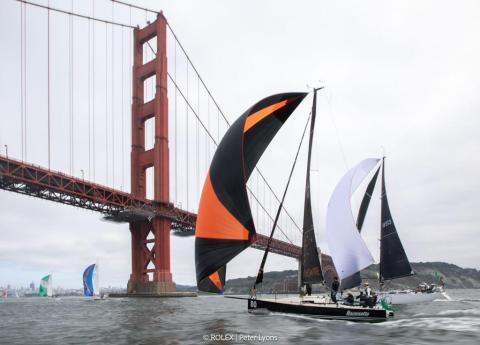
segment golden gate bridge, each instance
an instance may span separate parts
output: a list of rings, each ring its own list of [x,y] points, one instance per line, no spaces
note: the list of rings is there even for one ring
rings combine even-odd
[[[120,1],[112,0],[69,3],[69,8],[56,8],[45,2],[13,0],[1,4],[17,18],[9,37],[20,37],[15,41],[19,59],[6,61],[13,76],[20,74],[19,85],[2,91],[7,104],[4,108],[0,143],[5,149],[0,155],[0,188],[6,190],[102,213],[107,220],[129,223],[132,248],[132,270],[128,285],[128,292],[149,293],[169,293],[175,291],[170,265],[170,233],[188,237],[194,234],[196,216],[195,212],[204,178],[217,144],[230,124],[163,13]],[[280,200],[258,167],[249,179],[248,190],[251,207],[259,233],[254,248],[264,249]],[[278,226],[278,234],[271,244],[271,252],[294,258],[300,258],[301,229],[284,207]],[[334,270],[329,256],[321,255],[327,273]]]

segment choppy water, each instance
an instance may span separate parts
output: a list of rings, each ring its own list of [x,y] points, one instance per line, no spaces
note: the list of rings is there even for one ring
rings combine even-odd
[[[112,299],[94,302],[78,298],[63,298],[59,300],[35,298],[12,298],[0,302],[0,344],[285,344],[409,344],[480,344],[480,290],[451,290],[447,293],[452,297],[452,301],[438,301],[422,305],[397,307],[395,319],[379,324],[366,324],[341,321],[329,321],[313,319],[306,317],[277,314],[263,315],[247,314],[246,301],[227,299],[220,296],[174,299]]]

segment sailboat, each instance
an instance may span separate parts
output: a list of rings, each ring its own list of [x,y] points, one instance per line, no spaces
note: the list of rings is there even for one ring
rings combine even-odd
[[[198,290],[210,292],[222,292],[225,281],[225,266],[234,257],[256,241],[256,233],[247,194],[246,183],[255,166],[268,145],[278,131],[308,93],[287,93],[267,97],[253,106],[237,119],[227,132],[220,143],[214,156],[202,192],[198,212],[195,236],[195,251],[197,282]],[[248,301],[248,312],[267,311],[313,315],[318,318],[360,321],[384,321],[394,313],[384,308],[375,306],[370,308],[329,303],[327,299],[299,298],[276,300],[256,297],[256,286],[263,281],[263,271],[275,229],[300,149],[300,143],[281,202],[276,215],[269,239],[251,295]],[[302,284],[310,284],[324,281],[314,233],[310,195],[310,160],[316,112],[317,89],[314,93],[310,125],[310,133],[305,195],[301,265],[300,273]],[[302,137],[302,141],[308,126],[307,122]]]
[[[89,297],[95,300],[101,299],[100,294],[99,284],[98,269],[98,264],[92,264],[87,267],[83,273],[83,286],[84,296]]]
[[[385,157],[381,159],[367,159],[362,161],[343,176],[332,194],[327,211],[327,240],[334,264],[341,280],[341,291],[362,285],[360,271],[375,262],[360,234],[373,191],[380,171],[382,172],[381,206],[380,262],[378,275],[380,288],[384,287],[385,282],[395,279],[415,275],[402,244],[393,221],[388,202],[385,184]],[[392,304],[398,304],[419,303],[448,298],[440,287],[433,287],[420,291],[405,290],[401,291],[379,291],[378,297]],[[368,184],[360,206],[356,222],[353,217],[350,199],[366,176],[376,170]]]
[[[50,274],[48,275],[43,277],[40,282],[39,292],[39,296],[42,297],[53,297],[52,279],[52,275]]]

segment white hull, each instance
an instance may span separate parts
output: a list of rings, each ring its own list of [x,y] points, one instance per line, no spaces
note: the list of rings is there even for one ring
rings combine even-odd
[[[420,292],[416,293],[412,291],[400,291],[396,292],[378,292],[379,299],[385,299],[387,303],[394,304],[403,304],[426,303],[431,302],[438,299],[443,300],[450,300],[449,296],[445,292],[440,292],[424,293]]]

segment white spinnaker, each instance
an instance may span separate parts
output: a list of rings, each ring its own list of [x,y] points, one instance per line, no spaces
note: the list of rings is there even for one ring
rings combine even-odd
[[[100,295],[99,280],[99,274],[98,270],[99,268],[98,264],[95,264],[93,271],[92,280],[93,290],[93,294],[94,296],[98,296]]]
[[[330,199],[327,210],[326,223],[326,236],[331,255],[340,280],[353,274],[374,263],[373,257],[357,229],[351,206],[351,197],[360,184],[378,163],[381,160],[374,158],[371,158],[363,160],[345,174],[337,185]]]
[[[47,283],[46,285],[47,291],[47,295],[48,297],[52,297],[53,295],[52,277],[51,273],[48,277]]]

